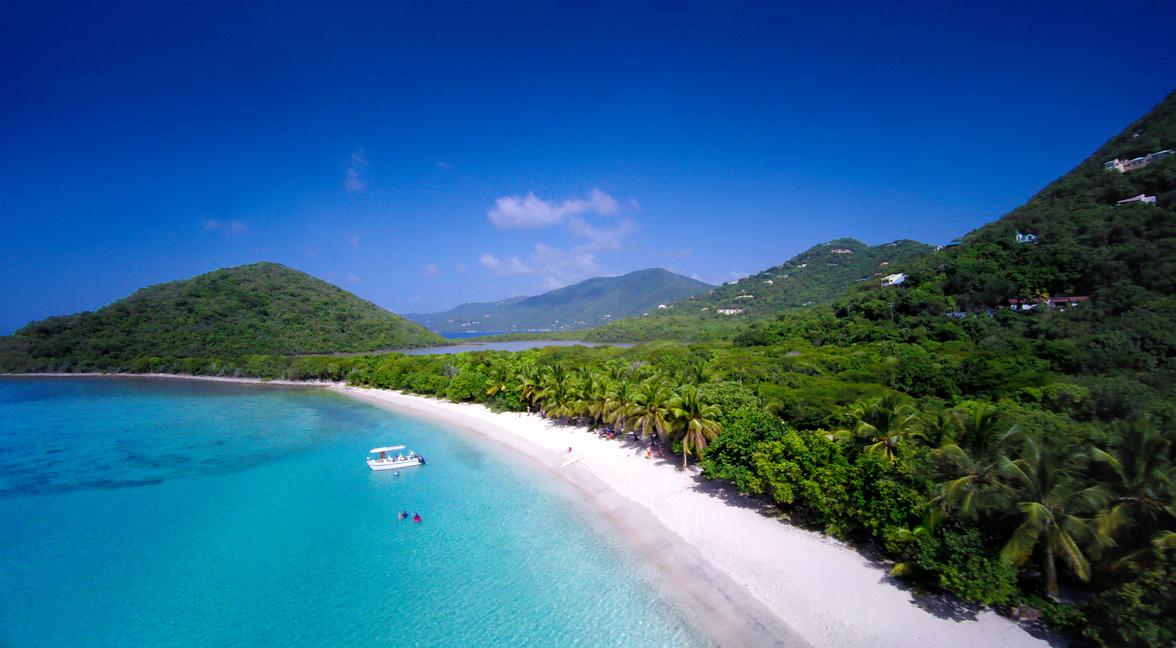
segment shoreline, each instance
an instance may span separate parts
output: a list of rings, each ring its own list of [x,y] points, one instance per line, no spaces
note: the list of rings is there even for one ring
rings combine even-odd
[[[1062,637],[1037,638],[1013,621],[990,610],[973,608],[940,596],[917,598],[888,574],[888,567],[876,563],[842,542],[773,517],[769,507],[722,484],[701,479],[696,465],[684,471],[676,458],[646,460],[645,446],[630,439],[604,440],[578,426],[562,426],[533,414],[495,413],[480,404],[458,403],[335,382],[290,381],[165,374],[18,374],[6,376],[123,377],[164,378],[325,389],[397,413],[441,423],[487,440],[540,466],[574,490],[609,529],[614,529],[638,558],[657,567],[679,607],[717,646],[860,647],[884,648],[914,646],[963,648],[997,646],[1065,646]]]
[[[623,536],[646,548],[639,556],[656,561],[672,584],[687,591],[679,592],[684,609],[713,619],[699,624],[724,646],[901,647],[913,646],[967,648],[1064,645],[1058,637],[1052,642],[1034,637],[1018,624],[987,609],[966,610],[938,596],[918,600],[888,575],[888,567],[873,562],[841,541],[768,517],[768,507],[719,483],[703,481],[694,465],[684,471],[674,458],[645,460],[644,446],[628,440],[602,440],[582,427],[559,425],[534,414],[494,413],[480,404],[461,404],[385,390],[339,385],[328,389],[402,414],[422,418],[467,430],[528,457],[580,491]]]
[[[437,423],[469,433],[540,467],[581,497],[581,504],[588,508],[603,527],[617,534],[638,560],[655,566],[677,606],[707,638],[720,646],[803,648],[813,646],[801,637],[728,575],[717,569],[692,545],[687,543],[659,522],[647,509],[620,494],[596,474],[575,468],[590,458],[578,450],[571,454],[543,449],[521,436],[505,433],[505,423],[546,429],[563,427],[534,415],[511,413],[496,414],[481,406],[482,414],[506,419],[493,430],[480,415],[473,417],[460,409],[469,406],[389,391],[336,384],[328,390],[392,412]],[[618,442],[598,439],[581,428],[567,426],[565,430],[580,437],[582,447],[589,438],[602,444],[614,444]],[[435,408],[434,405],[449,405],[453,408]],[[576,463],[561,467],[570,458]]]

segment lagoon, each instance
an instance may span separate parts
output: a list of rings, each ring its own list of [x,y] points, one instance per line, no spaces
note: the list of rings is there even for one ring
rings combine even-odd
[[[29,378],[0,378],[0,523],[7,538],[0,548],[0,644],[10,648],[50,646],[208,646],[698,646],[703,636],[671,603],[666,584],[584,509],[564,486],[499,448],[436,424],[396,415],[322,390],[143,378]],[[370,471],[363,461],[370,447],[402,443],[428,457],[429,465],[401,471],[401,477]],[[422,514],[420,525],[396,518],[400,510]]]

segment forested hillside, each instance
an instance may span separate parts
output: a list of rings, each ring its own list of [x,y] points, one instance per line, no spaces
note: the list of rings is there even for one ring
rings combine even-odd
[[[1176,147],[1176,97],[1171,96],[1065,176],[1052,183],[1021,208],[965,236],[962,245],[951,246],[909,264],[907,281],[894,289],[860,284],[830,307],[751,326],[736,339],[743,345],[776,345],[806,330],[821,344],[885,341],[921,345],[955,342],[955,354],[965,346],[979,352],[1015,352],[1021,364],[1074,377],[1117,403],[1105,415],[1125,417],[1158,408],[1168,416],[1174,413],[1170,391],[1176,377],[1176,320],[1173,316],[1176,257],[1176,155],[1126,173],[1104,170],[1105,161]],[[1050,308],[1048,298],[1089,297],[1086,301]],[[1037,306],[1027,312],[1009,310],[1010,300],[1027,300]],[[1155,202],[1117,202],[1141,194],[1155,197]],[[951,390],[938,389],[940,396],[951,396]]]
[[[885,276],[896,273],[909,261],[929,253],[933,247],[916,241],[902,240],[871,247],[850,237],[817,245],[781,264],[655,311],[649,311],[647,315],[619,321],[594,329],[584,339],[596,342],[667,340],[695,341],[728,339],[749,322],[778,316],[794,309],[828,301],[859,283],[877,283]]]
[[[283,355],[361,351],[446,344],[443,338],[330,284],[278,264],[264,262],[211,272],[191,279],[146,287],[97,311],[47,319],[27,325],[10,336],[0,339],[0,369],[7,371],[42,371],[127,368],[162,358],[222,357],[231,358],[249,354]]]
[[[1017,210],[936,252],[916,244],[859,248],[849,239],[829,243],[764,273],[628,322],[639,335],[709,341],[648,343],[629,348],[551,347],[517,353],[473,352],[450,356],[372,355],[352,358],[269,356],[192,358],[190,373],[346,380],[354,384],[405,390],[516,411],[532,408],[560,421],[635,432],[704,467],[703,476],[774,504],[789,519],[857,543],[922,592],[950,592],[954,610],[967,614],[985,605],[1031,624],[1044,623],[1100,646],[1172,646],[1176,641],[1176,309],[1176,155],[1124,172],[1104,168],[1105,162],[1176,148],[1176,93]],[[812,269],[805,281],[825,287],[828,301],[803,307],[817,289],[787,282],[800,270]],[[907,272],[902,284],[883,286],[877,272]],[[626,330],[616,323],[592,333],[607,337]],[[744,311],[730,315],[712,313],[719,308]],[[903,247],[905,258],[883,256]],[[1142,194],[1155,200],[1122,202]]]
[[[410,319],[443,334],[482,332],[510,333],[517,332],[550,332],[580,330],[658,309],[659,305],[672,303],[680,299],[705,292],[713,286],[657,267],[633,272],[617,277],[597,277],[531,297],[516,297],[494,303],[465,304],[443,313],[405,315]]]
[[[963,243],[896,265],[910,275],[903,284],[854,283],[833,300],[723,330],[732,342],[643,344],[631,349],[552,348],[515,354],[475,353],[456,358],[391,356],[305,362],[276,359],[253,367],[280,376],[344,376],[356,383],[409,390],[516,410],[536,405],[550,417],[659,435],[684,459],[701,459],[707,477],[775,503],[788,517],[858,543],[893,563],[893,573],[923,589],[951,592],[968,606],[988,606],[1029,622],[1043,622],[1103,646],[1167,646],[1176,641],[1176,390],[1176,331],[1171,278],[1176,217],[1173,156],[1127,172],[1104,169],[1106,161],[1174,148],[1176,96],[1171,97],[1019,209],[963,238]],[[761,292],[776,279],[724,287],[721,300]],[[658,314],[691,334],[694,323],[673,313]],[[1143,193],[1156,201],[1120,202]]]

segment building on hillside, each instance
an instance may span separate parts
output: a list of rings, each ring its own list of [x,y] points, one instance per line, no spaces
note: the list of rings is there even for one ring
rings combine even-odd
[[[1015,235],[1015,239],[1016,243],[1029,243],[1036,242],[1037,237],[1033,234],[1023,234],[1017,231]]]
[[[1068,297],[1036,298],[1020,300],[1021,299],[1009,299],[1010,308],[1015,311],[1024,311],[1033,309],[1040,305],[1043,305],[1051,309],[1056,308],[1063,311],[1089,299],[1089,296],[1070,296]]]
[[[851,254],[854,252],[849,249],[835,248],[830,252],[837,254]]]
[[[745,311],[742,309],[718,309],[716,312],[720,314],[727,315],[734,315],[741,314]]]
[[[1117,205],[1133,202],[1149,203],[1153,204],[1157,201],[1155,196],[1148,196],[1145,194],[1139,194],[1139,195],[1123,200],[1117,201]]]
[[[1120,173],[1134,170],[1148,166],[1151,163],[1164,158],[1175,153],[1171,148],[1144,156],[1128,160],[1124,160],[1116,159],[1109,161],[1104,164],[1105,171],[1118,170]]]
[[[908,276],[902,273],[897,273],[886,276],[881,279],[881,287],[887,287],[897,285],[903,283]]]

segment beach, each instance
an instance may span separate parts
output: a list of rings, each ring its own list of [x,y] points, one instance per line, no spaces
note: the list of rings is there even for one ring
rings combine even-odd
[[[429,419],[477,434],[533,460],[566,481],[625,538],[641,558],[659,565],[683,607],[723,646],[904,647],[967,647],[1063,645],[1033,636],[1016,623],[989,610],[968,608],[943,597],[918,597],[887,574],[891,565],[878,563],[833,538],[796,527],[772,514],[771,509],[720,484],[702,480],[698,466],[681,467],[681,457],[646,458],[646,446],[631,439],[604,439],[580,426],[565,426],[532,414],[495,413],[480,405],[455,403],[389,391],[337,385],[328,388],[402,414]]]
[[[522,457],[566,483],[602,526],[615,533],[640,560],[657,568],[681,608],[720,646],[845,648],[854,647],[914,647],[1064,646],[1064,640],[1054,635],[1035,636],[1015,622],[992,611],[969,606],[945,596],[918,596],[888,574],[890,567],[829,536],[794,526],[781,518],[778,511],[723,484],[702,479],[697,465],[682,469],[680,456],[646,458],[646,445],[631,438],[604,440],[582,426],[561,424],[530,413],[496,413],[483,406],[336,383],[152,374],[125,376],[322,388],[401,414],[436,422],[481,438]]]

